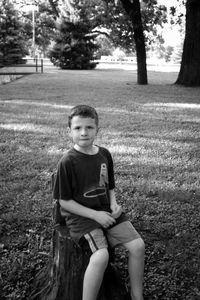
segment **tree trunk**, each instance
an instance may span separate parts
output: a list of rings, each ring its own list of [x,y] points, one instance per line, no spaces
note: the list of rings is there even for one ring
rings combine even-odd
[[[89,261],[90,255],[89,250],[84,250],[75,244],[70,237],[66,226],[59,225],[54,229],[53,240],[53,249],[54,249],[52,258],[48,267],[38,273],[33,286],[31,295],[29,297],[30,300],[82,300],[82,288],[84,273]],[[119,271],[114,265],[114,264],[110,262],[106,270],[101,288],[98,296],[98,300],[131,300],[130,296],[125,286],[120,278]]]
[[[137,80],[138,84],[148,84],[147,74],[146,61],[146,55],[145,42],[143,30],[142,20],[141,15],[140,4],[139,0],[131,0],[133,1],[127,0],[121,0],[123,6],[125,10],[129,16],[132,22],[134,30],[134,37],[136,49],[137,63]]]
[[[188,86],[200,86],[200,0],[187,0],[186,7],[186,31],[184,43],[180,72],[179,73],[176,83],[177,84]]]

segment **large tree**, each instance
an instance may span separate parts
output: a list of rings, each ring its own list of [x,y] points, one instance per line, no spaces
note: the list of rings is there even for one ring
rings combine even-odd
[[[147,75],[146,60],[146,56],[145,39],[143,29],[142,19],[141,15],[140,2],[139,0],[121,0],[123,6],[125,10],[129,16],[131,21],[133,25],[134,37],[136,51],[137,61],[137,80],[138,84],[147,84],[148,82]]]
[[[188,86],[200,86],[200,0],[187,0],[186,5],[186,30],[184,44],[180,71],[177,79],[176,84]]]

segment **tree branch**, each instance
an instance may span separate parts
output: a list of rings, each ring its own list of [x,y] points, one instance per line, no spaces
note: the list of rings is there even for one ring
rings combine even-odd
[[[57,17],[59,17],[59,14],[55,4],[53,1],[54,0],[49,0],[50,6],[51,4],[52,9],[56,16]]]

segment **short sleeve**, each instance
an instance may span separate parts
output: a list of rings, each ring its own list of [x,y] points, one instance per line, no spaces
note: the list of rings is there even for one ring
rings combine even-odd
[[[59,163],[58,165],[55,182],[53,191],[53,195],[54,199],[71,200],[72,198],[72,183],[71,185],[72,180],[71,167],[70,162],[66,159],[62,159]]]
[[[103,148],[104,155],[106,156],[108,163],[108,171],[109,187],[108,185],[109,190],[111,190],[115,188],[115,182],[114,173],[114,169],[113,160],[111,154],[107,149]]]

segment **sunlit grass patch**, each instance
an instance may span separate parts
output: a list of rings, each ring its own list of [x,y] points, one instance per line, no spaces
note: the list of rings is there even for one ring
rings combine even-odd
[[[45,131],[45,128],[40,126],[38,126],[34,124],[27,123],[21,124],[14,123],[11,123],[7,124],[0,124],[0,127],[7,130],[22,131],[29,132],[33,132],[37,133],[42,132],[46,132],[47,134],[48,127]]]
[[[154,106],[159,108],[159,107],[163,108],[165,107],[169,109],[177,109],[175,110],[184,109],[200,109],[200,104],[190,103],[148,103],[143,106],[153,107],[154,107]]]
[[[62,148],[58,148],[57,146],[53,146],[51,147],[47,150],[47,154],[51,155],[55,155],[56,154],[60,156],[60,155],[64,155],[67,150]]]
[[[23,100],[17,99],[19,100],[10,100],[0,101],[0,103],[5,104],[11,104],[24,106],[25,105],[33,107],[35,106],[38,107],[46,107],[58,109],[64,109],[68,110],[72,108],[74,106],[68,105],[62,105],[54,103],[49,103],[45,101],[46,99],[43,100],[46,102],[35,101],[31,101]]]

